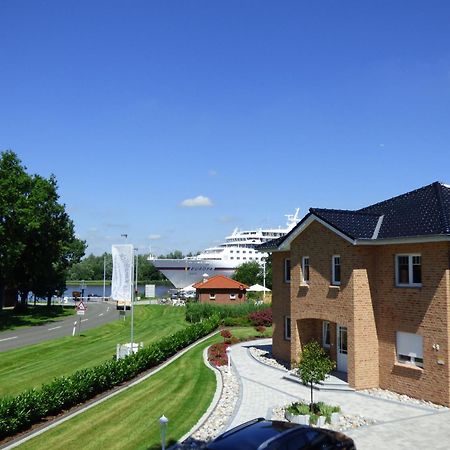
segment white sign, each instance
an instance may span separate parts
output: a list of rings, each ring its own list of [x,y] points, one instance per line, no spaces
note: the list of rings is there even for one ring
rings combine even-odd
[[[129,244],[123,245],[112,245],[112,252],[113,266],[111,295],[112,299],[123,305],[131,305],[132,297],[132,289],[134,265],[133,264],[134,260],[133,255],[133,245]]]
[[[153,284],[151,285],[145,285],[145,297],[148,298],[154,298],[155,296],[155,285]]]
[[[87,306],[81,301],[76,305],[77,315],[85,315],[85,311],[87,310]]]
[[[82,302],[84,301],[80,301],[76,306],[76,307],[78,311],[83,311],[87,310],[87,306]]]

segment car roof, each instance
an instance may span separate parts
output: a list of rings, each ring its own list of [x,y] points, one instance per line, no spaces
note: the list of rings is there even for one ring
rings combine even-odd
[[[212,450],[227,450],[231,449],[248,450],[255,450],[262,444],[277,436],[283,435],[287,433],[291,430],[300,428],[309,429],[309,427],[304,426],[288,422],[267,420],[262,418],[258,418],[243,424],[221,435],[205,448]]]

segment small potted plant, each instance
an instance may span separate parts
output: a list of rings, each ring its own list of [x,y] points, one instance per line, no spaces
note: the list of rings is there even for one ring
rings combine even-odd
[[[291,422],[303,425],[309,425],[310,421],[310,414],[309,405],[305,403],[301,402],[295,402],[288,406],[285,411],[285,418]]]

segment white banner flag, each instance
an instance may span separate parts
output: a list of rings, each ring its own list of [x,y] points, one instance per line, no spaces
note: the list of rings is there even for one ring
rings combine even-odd
[[[133,249],[133,245],[129,244],[123,245],[112,245],[112,256],[113,266],[111,295],[113,300],[115,300],[122,305],[131,305],[132,297],[132,289],[134,266]]]

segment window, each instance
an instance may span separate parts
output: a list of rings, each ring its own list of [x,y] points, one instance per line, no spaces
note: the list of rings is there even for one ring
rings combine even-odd
[[[309,284],[310,279],[309,264],[309,257],[305,256],[303,257],[302,258],[302,284]]]
[[[408,255],[396,255],[396,286],[421,286],[421,255],[417,254],[410,254]]]
[[[409,364],[414,365],[419,367],[423,367],[423,337],[419,335],[411,333],[402,332],[398,331],[396,334],[396,340],[397,360],[401,363]]]
[[[285,316],[284,325],[284,336],[285,340],[291,340],[291,320],[290,316]]]
[[[285,259],[284,263],[284,280],[286,283],[290,283],[291,279],[291,272],[290,274],[291,268],[290,259]]]
[[[231,301],[232,300],[235,300],[236,298],[236,294],[234,293],[230,293],[229,297]]]
[[[341,283],[341,273],[340,256],[338,255],[333,255],[332,260],[332,285],[340,285]]]
[[[211,300],[215,300],[216,298],[216,297],[215,293],[210,293],[209,295],[209,299]]]
[[[322,340],[324,349],[325,348],[330,348],[330,322],[326,321],[323,321],[323,329],[322,331],[323,335]]]

